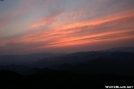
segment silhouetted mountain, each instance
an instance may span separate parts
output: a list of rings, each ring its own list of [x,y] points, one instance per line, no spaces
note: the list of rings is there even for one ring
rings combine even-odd
[[[111,51],[116,52],[114,51],[121,52],[134,52],[134,47],[116,47],[118,48],[113,48],[105,50],[103,51]]]
[[[21,64],[25,65],[23,64],[28,64],[32,62],[35,62],[40,59],[45,58],[47,59],[48,58],[56,57],[64,54],[56,53],[34,53],[34,54],[20,55],[6,55],[0,56],[0,65],[7,65],[16,64],[21,65],[19,64],[23,65]]]
[[[74,65],[87,62],[91,60],[98,59],[96,58],[112,59],[116,62],[120,62],[123,63],[121,62],[130,63],[132,66],[131,62],[132,64],[134,60],[134,53],[128,52],[107,52],[97,51],[94,51],[90,52],[82,52],[74,53],[70,54],[57,57],[53,58],[49,58],[48,60],[44,59],[38,61],[32,64],[31,65],[35,67],[41,67],[39,68],[47,67],[51,68],[52,66],[57,65],[57,66],[62,65],[66,63],[73,65]]]
[[[15,71],[15,72],[27,75],[30,74],[32,74],[40,71],[45,67],[56,70],[64,70],[76,73],[87,74],[101,74],[105,73],[110,74],[129,75],[133,75],[134,74],[133,69],[134,71],[134,53],[132,52],[117,52],[99,51],[92,51],[90,52],[81,52],[75,53],[59,56],[54,57],[50,58],[46,58],[40,59],[38,61],[27,64],[27,66],[15,65],[10,65],[0,66],[0,69],[9,70]],[[31,67],[26,67],[29,66]]]
[[[60,65],[66,63],[72,64],[76,64],[90,60],[98,57],[102,55],[104,55],[104,53],[102,52],[92,51],[94,52],[81,52],[75,53],[64,55],[58,57],[50,58],[46,60],[47,59],[42,59],[30,65],[37,67],[42,67],[40,68],[47,67],[54,65]]]
[[[40,69],[42,68],[37,68],[35,67],[33,68],[22,71],[22,74],[25,75],[40,74],[44,74],[51,71],[56,71],[51,69],[45,68]]]
[[[14,72],[7,70],[1,70],[0,73],[0,88],[3,89],[9,89],[13,87],[13,88],[15,87],[18,88],[15,86],[20,85],[23,83],[23,76]]]
[[[133,72],[134,68],[134,60],[129,59],[127,60],[109,59],[110,58],[96,58],[98,59],[94,59],[87,62],[76,65],[75,66],[71,68],[71,71],[84,74],[105,74],[120,75],[133,76],[134,74],[134,70]]]
[[[0,82],[1,86],[0,87],[1,89],[6,88],[11,88],[15,89],[15,88],[19,89],[30,88],[40,89],[45,88],[49,89],[56,88],[68,89],[73,88],[73,89],[77,88],[92,89],[105,88],[105,85],[133,85],[134,79],[134,53],[132,52],[113,52],[94,51],[90,52],[81,52],[64,55],[51,58],[44,58],[37,61],[28,65],[32,67],[29,67],[17,65],[12,65],[0,66],[0,68],[2,68],[5,70],[0,71]],[[4,71],[6,70],[12,70],[17,72],[17,73],[10,71]]]
[[[73,89],[79,88],[83,89],[88,89],[105,88],[105,85],[129,85],[133,84],[134,80],[134,77],[130,77],[122,76],[112,75],[102,74],[92,75],[78,74],[70,72],[64,71],[56,71],[45,68],[45,69],[40,70],[43,72],[36,73],[31,75],[23,76],[11,71],[0,71],[0,84],[1,84],[0,88],[5,89],[5,88],[22,89],[29,88],[40,89],[45,88],[50,89],[55,88],[70,89],[74,88]]]
[[[53,65],[61,65],[65,63],[73,64],[77,64],[88,61],[94,59],[102,57],[103,58],[109,58],[120,59],[124,59],[124,56],[126,60],[129,56],[130,58],[129,54],[130,55],[132,56],[134,52],[132,52],[132,51],[134,48],[132,47],[123,47],[121,48],[115,48],[103,51],[96,51],[84,52],[80,52],[68,54],[62,54],[46,53],[39,53],[24,55],[8,55],[0,56],[0,65],[9,65],[13,64],[29,66],[34,67],[38,67],[42,68],[45,67],[49,67]],[[130,51],[131,49],[131,52],[125,52],[129,50]],[[123,51],[124,49],[125,51]]]
[[[26,69],[21,71],[20,73],[24,75],[29,75],[34,74],[40,71],[42,69],[38,68],[34,67],[35,68]]]
[[[21,77],[21,75],[15,72],[8,70],[0,70],[0,79],[5,78],[12,77],[10,78],[17,77]]]
[[[6,70],[15,71],[13,72],[21,73],[22,71],[30,69],[30,67],[26,66],[24,66],[12,64],[13,65],[6,65],[0,66],[0,70]]]
[[[74,65],[67,64],[59,65],[55,65],[50,67],[51,69],[60,70],[65,70],[70,71],[75,73],[88,74],[109,74],[120,75],[133,76],[134,74],[134,60],[130,59],[129,61],[129,59],[123,60],[119,59],[118,61],[118,59],[102,58],[96,58],[98,59],[94,59],[87,61],[87,62]]]

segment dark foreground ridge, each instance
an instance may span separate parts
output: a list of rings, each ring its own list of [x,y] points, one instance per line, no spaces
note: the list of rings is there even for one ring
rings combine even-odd
[[[106,85],[117,86],[115,85],[124,86],[132,86],[134,82],[134,77],[123,76],[113,75],[102,74],[98,75],[93,75],[79,74],[73,73],[66,71],[54,71],[56,70],[42,69],[44,70],[37,73],[30,75],[21,75],[11,71],[6,70],[0,71],[0,84],[1,89],[6,89],[4,88],[13,89],[44,89],[42,88],[47,89],[59,88],[64,89],[75,89],[79,88],[80,89],[91,89],[102,88],[104,89]]]
[[[101,89],[99,88],[105,89],[105,86],[133,86],[134,84],[134,52],[108,51],[93,51],[91,52],[81,52],[69,54],[53,57],[40,59],[31,63],[28,62],[27,64],[19,65],[20,64],[2,65],[0,67],[0,89],[6,89],[4,88],[11,89],[53,89],[57,88],[64,89]],[[18,56],[16,59],[16,57],[12,60],[17,60]],[[3,58],[0,60],[4,60]]]

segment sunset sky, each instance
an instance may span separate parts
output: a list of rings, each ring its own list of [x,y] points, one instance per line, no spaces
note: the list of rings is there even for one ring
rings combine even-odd
[[[83,51],[101,50],[106,49],[117,47],[130,47],[134,46],[134,0],[5,0],[0,2],[0,55],[7,54],[19,54],[34,53],[41,52],[62,53],[67,53]]]

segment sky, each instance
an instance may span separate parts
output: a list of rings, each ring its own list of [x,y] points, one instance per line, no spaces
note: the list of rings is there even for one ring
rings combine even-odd
[[[83,51],[93,51],[107,49],[117,47],[130,47],[134,46],[134,0],[5,0],[0,2],[0,55],[7,54],[22,54],[42,52],[61,53],[69,53]]]

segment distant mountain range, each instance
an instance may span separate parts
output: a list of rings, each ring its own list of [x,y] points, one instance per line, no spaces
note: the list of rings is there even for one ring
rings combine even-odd
[[[15,71],[15,72],[28,75],[28,74],[32,74],[36,73],[40,71],[42,73],[44,70],[46,73],[46,69],[48,72],[50,69],[53,70],[60,70],[69,71],[74,73],[87,74],[109,74],[126,75],[134,75],[134,71],[133,73],[134,67],[134,52],[115,51],[91,51],[89,52],[80,52],[68,54],[60,54],[49,57],[44,58],[40,59],[38,59],[35,61],[26,62],[26,63],[20,65],[13,63],[15,64],[9,65],[2,65],[0,66],[0,70],[8,70]],[[36,56],[35,54],[34,56]]]
[[[62,54],[58,53],[34,53],[34,54],[20,55],[1,55],[0,58],[0,65],[9,65],[14,64],[21,65],[29,63],[38,61],[39,59],[46,58],[46,59],[59,56],[63,55],[65,54],[60,53]]]
[[[72,53],[68,55],[69,54],[57,53],[36,53],[24,55],[1,55],[0,58],[0,65],[8,65],[15,64],[20,65],[29,64],[29,63],[33,64],[40,61],[40,62],[43,61],[49,62],[51,60],[55,60],[59,59],[58,60],[62,59],[62,57],[66,57],[66,58],[68,62],[68,58],[70,61],[70,57],[73,56],[74,58],[75,54],[77,56],[89,55],[93,56],[94,53],[97,57],[98,56],[101,54],[97,54],[99,55],[96,54],[100,52],[91,51],[89,52],[84,52]],[[100,51],[103,52],[134,52],[134,47],[121,47],[119,48],[114,48]],[[77,60],[76,62],[80,61],[81,60]]]
[[[118,48],[113,48],[105,50],[103,51],[116,51],[129,52],[134,52],[134,47],[116,47]]]
[[[0,68],[0,89],[11,89],[9,88],[18,89],[23,89],[27,88],[32,89],[30,88],[39,89],[43,89],[41,88],[47,89],[51,89],[55,88],[62,89],[74,89],[78,88],[83,89],[100,89],[98,88],[105,89],[106,84],[107,85],[112,85],[110,86],[116,85],[114,86],[119,85],[119,86],[123,85],[133,86],[134,82],[134,53],[132,52],[124,52],[118,51],[114,52],[102,51],[94,51],[90,52],[81,52],[63,55],[53,57],[49,58],[43,58],[33,62],[29,62],[25,64],[21,65],[14,64],[10,65],[1,65]]]
[[[91,52],[81,52],[69,54],[53,58],[49,58],[49,60],[42,59],[37,61],[30,64],[32,66],[41,68],[45,67],[49,67],[55,65],[61,65],[67,63],[73,65],[74,65],[87,62],[91,60],[98,59],[98,58],[107,59],[122,60],[120,61],[124,60],[128,60],[129,61],[134,59],[134,53],[132,52],[133,53],[129,52],[111,52],[97,51],[93,51]]]

